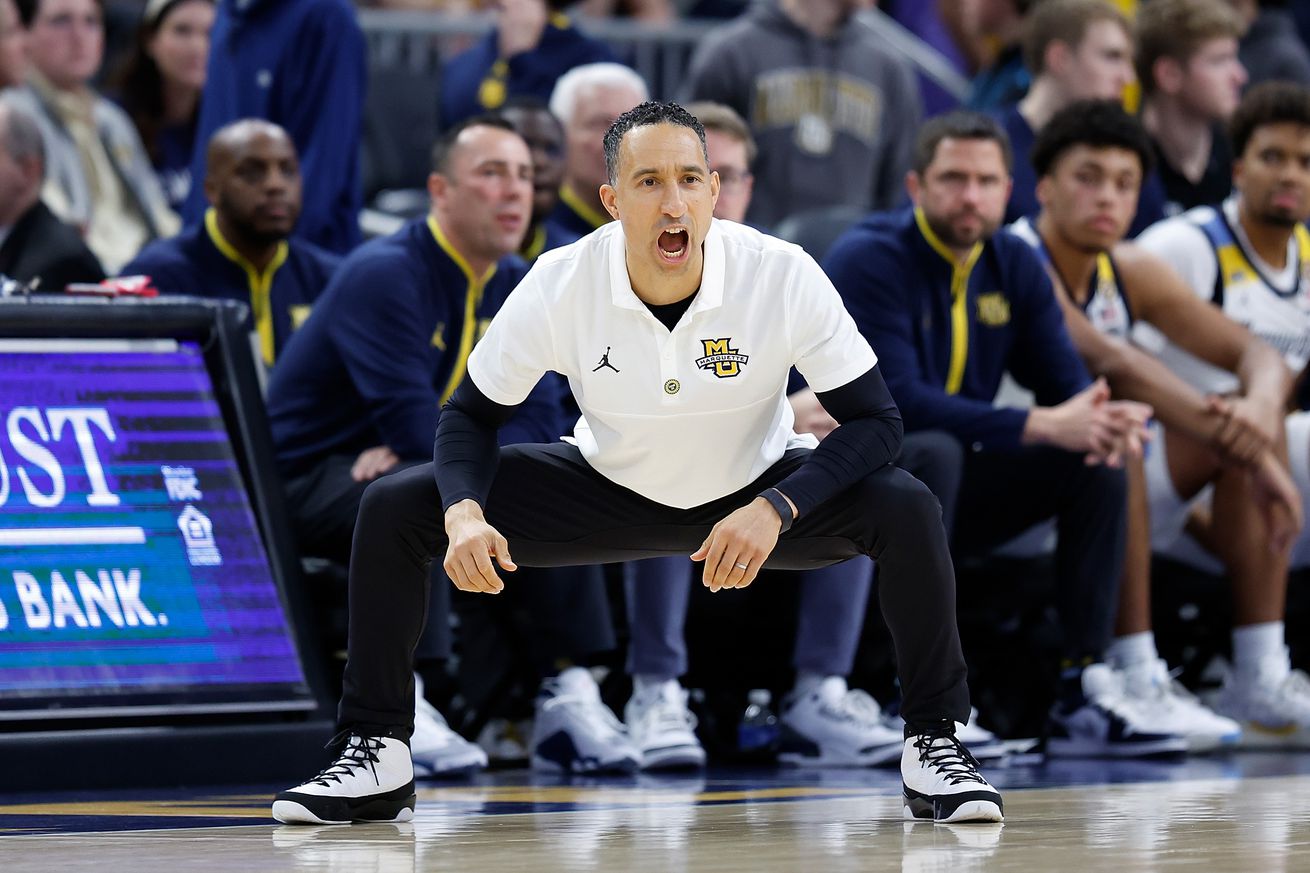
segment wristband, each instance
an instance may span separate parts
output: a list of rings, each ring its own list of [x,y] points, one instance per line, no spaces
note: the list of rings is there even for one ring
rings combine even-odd
[[[789,530],[792,526],[794,519],[792,508],[785,496],[776,488],[770,488],[758,495],[768,501],[779,515],[781,522],[780,534]]]

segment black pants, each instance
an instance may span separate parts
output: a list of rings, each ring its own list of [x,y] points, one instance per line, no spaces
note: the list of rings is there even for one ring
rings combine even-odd
[[[537,671],[544,671],[558,658],[582,659],[617,647],[603,575],[597,567],[527,568],[521,577],[527,582],[497,606],[519,606],[534,615],[530,637],[525,643],[526,653]],[[294,531],[301,553],[349,565],[356,521],[368,483],[355,482],[350,473],[354,456],[330,456],[309,472],[285,483]],[[452,644],[449,622],[453,588],[438,561],[432,565],[424,631],[415,656],[425,660],[447,659],[451,656]],[[381,478],[388,478],[417,465],[431,474],[431,465],[409,462]],[[472,598],[459,598],[467,604]]]
[[[334,455],[324,459],[304,474],[286,479],[285,487],[292,528],[301,554],[331,560],[348,566],[354,529],[363,495],[369,483],[355,481],[351,475],[354,456]]]
[[[944,431],[926,430],[905,434],[900,454],[895,463],[916,477],[933,492],[941,504],[943,524],[949,539],[953,534],[957,502],[963,473],[964,449],[959,440]]]
[[[864,554],[879,562],[881,606],[895,646],[904,701],[903,714],[908,721],[968,720],[969,706],[965,667],[956,625],[954,575],[937,499],[918,480],[896,467],[885,467],[803,516],[781,539],[764,566],[781,569],[812,569]],[[551,566],[614,562],[668,555],[688,555],[698,548],[715,523],[794,470],[808,456],[808,450],[793,450],[747,488],[710,503],[684,510],[655,503],[604,478],[587,464],[575,446],[559,443],[505,447],[486,506],[487,521],[507,538],[513,558],[521,566]],[[446,543],[439,495],[430,466],[424,465],[376,481],[365,494],[357,524],[350,573],[350,638],[339,724],[402,736],[412,729],[412,660],[429,594],[427,571],[433,556],[443,554]]]
[[[1056,565],[1056,604],[1064,639],[1064,654],[1069,660],[1100,659],[1111,638],[1124,556],[1127,482],[1123,470],[1086,466],[1081,455],[1044,446],[1015,453],[967,452],[958,504],[958,519],[954,536],[955,552],[962,557],[984,554],[1037,524],[1054,517],[1057,528]]]

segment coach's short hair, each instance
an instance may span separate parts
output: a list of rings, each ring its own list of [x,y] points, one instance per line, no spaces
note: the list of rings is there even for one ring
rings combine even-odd
[[[1022,49],[1024,64],[1034,79],[1045,72],[1045,57],[1050,44],[1060,41],[1074,50],[1080,45],[1091,25],[1101,21],[1109,21],[1118,25],[1131,39],[1133,35],[1132,27],[1126,16],[1107,0],[1046,0],[1037,5],[1026,23]]]
[[[1143,177],[1154,167],[1154,154],[1149,134],[1137,119],[1125,111],[1121,103],[1115,100],[1083,100],[1072,104],[1056,113],[1037,135],[1031,158],[1033,166],[1039,178],[1046,176],[1063,155],[1076,146],[1084,145],[1096,148],[1121,148],[1135,153],[1140,161]]]
[[[604,138],[604,153],[609,184],[616,185],[617,177],[619,148],[624,137],[631,130],[637,127],[666,123],[686,127],[695,133],[699,139],[703,155],[708,166],[708,154],[705,139],[705,130],[700,121],[676,102],[647,101],[621,114],[610,127]]]
[[[1157,89],[1153,72],[1154,65],[1162,58],[1171,58],[1183,65],[1206,43],[1219,38],[1239,38],[1245,33],[1245,23],[1233,7],[1223,0],[1152,0],[1141,5],[1136,21],[1138,44],[1136,58],[1137,73],[1144,95],[1152,95]]]
[[[1013,162],[1012,147],[1007,133],[993,117],[979,112],[968,110],[957,110],[930,119],[920,127],[914,148],[913,169],[922,177],[934,159],[940,143],[946,139],[980,140],[996,142],[1000,148],[1007,171],[1011,170]]]
[[[447,171],[455,142],[462,132],[472,127],[481,126],[493,127],[517,134],[516,128],[504,118],[491,114],[481,114],[460,121],[442,134],[432,148],[431,157],[432,172],[442,174]]]
[[[1229,122],[1229,133],[1234,155],[1240,157],[1245,151],[1256,130],[1264,126],[1283,123],[1288,123],[1310,128],[1310,88],[1297,83],[1286,81],[1270,81],[1254,86],[1243,97]]]
[[[563,124],[568,125],[575,110],[579,94],[586,88],[600,86],[630,87],[638,93],[640,102],[649,99],[649,89],[645,81],[636,71],[624,65],[610,62],[602,62],[577,66],[558,79],[551,94],[549,105],[550,110]]]

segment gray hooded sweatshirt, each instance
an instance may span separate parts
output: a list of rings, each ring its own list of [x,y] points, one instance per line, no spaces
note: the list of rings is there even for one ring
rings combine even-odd
[[[883,46],[875,32],[852,16],[830,39],[820,39],[796,26],[772,0],[707,35],[692,58],[686,97],[691,100],[711,100],[731,106],[747,120],[759,147],[749,222],[768,227],[790,214],[818,207],[844,205],[867,209],[887,209],[902,202],[904,173],[911,164],[912,148],[922,113],[920,92],[912,70]]]

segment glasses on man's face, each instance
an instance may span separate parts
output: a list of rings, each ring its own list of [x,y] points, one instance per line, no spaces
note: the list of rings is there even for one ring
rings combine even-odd
[[[719,175],[721,187],[735,188],[749,183],[753,177],[752,173],[748,170],[744,170],[733,168],[718,168],[716,171]]]

